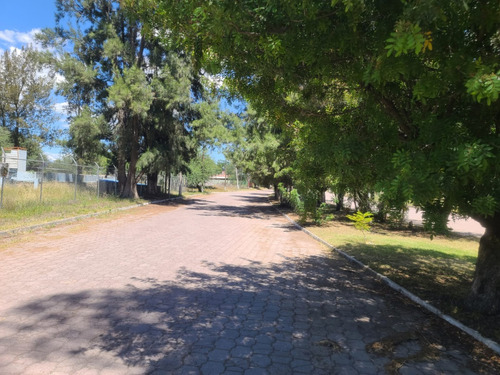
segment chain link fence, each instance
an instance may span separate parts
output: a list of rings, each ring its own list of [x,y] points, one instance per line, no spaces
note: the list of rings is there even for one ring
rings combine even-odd
[[[53,161],[45,160],[41,154],[39,159],[32,159],[26,158],[26,150],[18,148],[11,149],[2,149],[2,154],[0,160],[0,182],[1,186],[0,199],[0,209],[7,202],[16,200],[30,202],[45,202],[57,200],[75,201],[84,197],[97,197],[105,195],[119,195],[116,167],[104,168],[96,164],[92,165],[82,165],[71,159]],[[165,194],[169,193],[173,195],[180,194],[187,189],[185,176],[179,175],[172,175],[166,179],[166,173],[160,173],[157,192]],[[146,181],[145,176],[137,182],[138,193],[143,197],[146,193]]]
[[[72,158],[54,161],[45,160],[41,154],[39,159],[33,159],[27,158],[26,150],[19,148],[11,148],[3,150],[0,160],[0,182],[1,186],[0,199],[0,208],[4,207],[4,203],[9,201],[20,200],[28,202],[47,202],[56,200],[75,201],[81,198],[98,197],[105,195],[119,195],[116,167],[108,168],[101,167],[97,164],[91,165],[80,165]],[[157,192],[172,195],[180,195],[188,189],[186,176],[179,174],[168,174],[164,172],[159,174]],[[206,186],[222,188],[243,188],[248,186],[247,176],[239,173],[238,180],[233,176],[228,176],[222,179],[213,178],[207,181]],[[140,196],[147,195],[147,187],[145,177],[137,183],[137,189]]]
[[[77,200],[82,194],[99,196],[101,194],[99,181],[102,176],[103,169],[97,165],[80,165],[75,162],[71,163],[60,161],[51,161],[42,159],[26,159],[26,151],[21,149],[8,149],[2,153],[1,165],[1,189],[0,208],[8,200],[19,199],[21,195],[25,197],[29,197],[28,201],[33,201],[33,195],[42,203],[47,196],[54,195],[71,200]]]

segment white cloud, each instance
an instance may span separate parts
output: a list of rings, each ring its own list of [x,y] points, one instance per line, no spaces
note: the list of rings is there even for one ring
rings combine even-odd
[[[208,83],[212,85],[216,88],[219,89],[223,87],[224,83],[224,76],[220,74],[215,75],[209,74],[203,71],[202,72],[203,76],[207,79]]]
[[[55,103],[54,105],[54,109],[57,113],[65,115],[67,114],[68,103],[66,102],[61,102],[59,103]]]
[[[0,30],[0,40],[1,40],[8,43],[9,44],[14,44],[15,42],[15,38],[14,36],[15,32],[10,30]]]
[[[27,32],[21,32],[13,30],[0,30],[0,43],[6,46],[11,47],[19,47],[23,45],[28,45],[30,44],[35,45],[37,44],[35,40],[34,36],[42,30],[37,28]]]

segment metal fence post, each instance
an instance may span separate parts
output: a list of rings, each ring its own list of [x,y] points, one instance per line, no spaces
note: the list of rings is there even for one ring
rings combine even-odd
[[[114,171],[114,179],[115,177],[114,190],[115,194],[113,195],[117,196],[118,194],[117,195],[118,179],[117,172],[117,168],[113,163]]]
[[[78,165],[74,158],[72,157],[71,157],[73,161],[75,164],[75,184],[74,199],[76,202],[77,189],[78,169]]]
[[[42,160],[42,168],[40,182],[40,203],[42,203],[43,191],[43,185],[44,175],[45,161],[42,154],[40,152],[40,156]]]
[[[100,168],[98,164],[96,163],[95,163],[97,167],[97,198],[99,198],[99,176]]]
[[[182,195],[182,179],[183,177],[182,172],[179,172],[179,197],[183,196]]]
[[[2,179],[0,197],[0,208],[4,207],[3,206],[3,199],[4,185],[5,177],[4,177],[0,175],[1,179]],[[5,163],[6,161],[6,157],[3,146],[2,148],[1,146],[2,156],[2,163]]]
[[[239,178],[238,169],[235,165],[235,170],[236,180],[237,188],[238,190],[240,189],[239,182]]]

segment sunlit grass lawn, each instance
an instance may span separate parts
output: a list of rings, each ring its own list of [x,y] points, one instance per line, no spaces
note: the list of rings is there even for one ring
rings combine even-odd
[[[365,233],[365,236],[344,217],[340,216],[320,226],[304,224],[309,230],[333,246],[356,258],[374,270],[399,284],[454,318],[479,331],[487,337],[500,341],[500,316],[486,316],[470,311],[464,302],[471,288],[479,244],[479,238],[455,235],[447,236],[436,236],[431,240],[430,235],[420,230],[391,230],[381,225],[374,224],[371,231]]]
[[[78,187],[75,201],[75,188],[73,184],[50,182],[44,184],[42,202],[40,202],[40,188],[34,188],[33,184],[4,184],[3,206],[0,210],[0,231],[28,227],[30,226],[82,215],[108,211],[118,208],[133,205],[134,203],[145,202],[144,200],[137,201],[117,198],[113,196],[102,196],[98,197],[95,188],[86,188],[82,186]]]
[[[413,291],[424,299],[433,299],[437,296],[441,302],[460,299],[467,293],[473,276],[478,246],[478,239],[472,238],[446,237],[438,236],[431,240],[429,236],[424,233],[413,233],[409,231],[390,231],[380,228],[376,228],[366,234],[366,242],[362,234],[351,225],[343,223],[336,222],[320,227],[313,227],[307,228],[334,246],[357,258],[372,268]]]

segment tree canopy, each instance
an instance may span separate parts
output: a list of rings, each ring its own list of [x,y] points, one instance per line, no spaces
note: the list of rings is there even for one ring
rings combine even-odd
[[[103,155],[109,158],[110,163],[117,166],[120,195],[124,197],[138,198],[137,181],[143,175],[147,176],[149,193],[155,194],[159,172],[186,171],[188,162],[195,154],[202,137],[196,134],[216,129],[218,124],[207,124],[214,107],[205,107],[201,80],[189,56],[167,39],[160,39],[146,31],[144,23],[137,19],[133,12],[127,12],[117,0],[57,0],[56,28],[44,30],[39,38],[44,44],[54,46],[59,53],[55,61],[58,70],[65,78],[59,86],[59,91],[68,101],[70,128],[67,145],[79,161],[90,164]]]
[[[465,1],[425,0],[421,1],[313,0],[289,1],[279,0],[211,1],[123,0],[153,32],[166,36],[174,33],[185,48],[189,49],[197,65],[210,72],[223,74],[232,89],[242,95],[261,113],[273,122],[296,134],[295,138],[302,178],[312,171],[311,175],[326,175],[339,186],[360,192],[379,191],[389,206],[398,206],[409,201],[423,209],[428,227],[435,231],[446,229],[446,220],[451,211],[474,217],[487,229],[481,243],[471,298],[474,307],[487,311],[500,311],[500,107],[497,102],[500,91],[500,4],[496,1]]]
[[[52,95],[55,83],[54,78],[54,73],[50,68],[46,54],[38,51],[29,46],[18,50],[14,49],[10,51],[6,50],[0,57],[0,125],[4,134],[8,131],[10,140],[3,141],[2,146],[24,147],[28,149],[28,153],[36,155],[40,153],[42,145],[49,145],[53,143],[58,135],[54,123],[57,117],[53,107],[54,101]]]

